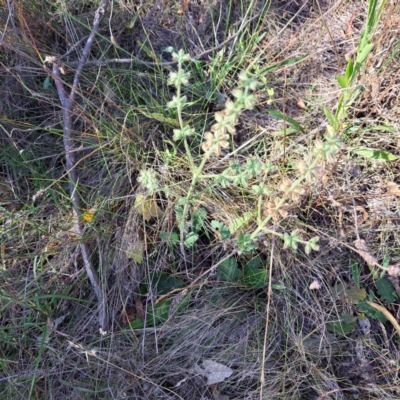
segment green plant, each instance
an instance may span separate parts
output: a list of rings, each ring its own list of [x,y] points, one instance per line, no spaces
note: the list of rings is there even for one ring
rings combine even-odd
[[[376,295],[377,294],[380,301],[388,306],[396,301],[398,297],[395,289],[389,280],[384,277],[380,277],[375,283],[376,289],[376,294],[372,290],[368,294],[365,289],[360,287],[360,283],[359,268],[357,264],[353,262],[352,269],[352,274],[355,285],[336,284],[334,290],[336,295],[344,305],[353,305],[357,306],[358,316],[361,319],[367,317],[374,319],[382,323],[388,322],[388,318],[400,334],[398,324],[390,316],[390,314],[385,307],[376,304]],[[327,324],[327,329],[332,332],[342,335],[350,333],[354,330],[357,317],[351,315],[346,312],[342,312],[340,320],[329,322]]]
[[[370,53],[374,47],[374,45],[371,41],[374,31],[381,17],[382,12],[386,3],[386,0],[382,0],[379,5],[379,0],[369,0],[366,24],[357,47],[355,62],[350,58],[347,64],[345,74],[337,77],[338,82],[343,91],[337,106],[336,112],[334,116],[331,114],[329,118],[332,127],[336,132],[347,117],[347,111],[357,97],[363,86],[360,84],[355,87],[353,87],[355,81],[361,69]]]
[[[297,178],[293,181],[285,177],[278,186],[268,179],[268,175],[277,170],[272,164],[257,157],[253,157],[242,163],[235,160],[224,171],[213,174],[203,174],[204,167],[212,157],[220,157],[223,149],[227,149],[233,145],[233,139],[240,116],[244,110],[252,110],[258,100],[254,92],[261,84],[244,71],[238,75],[238,87],[232,91],[233,100],[227,99],[224,110],[214,113],[215,121],[210,130],[201,134],[202,140],[201,148],[204,153],[198,158],[195,154],[194,145],[199,134],[183,119],[183,112],[189,105],[186,97],[183,93],[183,87],[189,84],[190,74],[184,70],[184,63],[191,61],[189,56],[181,50],[171,55],[177,63],[177,70],[170,73],[168,83],[176,88],[176,94],[167,105],[170,109],[175,109],[180,127],[174,130],[173,139],[177,144],[183,143],[185,154],[190,166],[191,182],[185,197],[176,196],[178,199],[175,208],[180,234],[181,249],[192,246],[198,238],[200,229],[204,226],[207,215],[206,209],[196,207],[197,194],[196,189],[200,181],[207,182],[211,181],[223,188],[234,186],[247,188],[250,181],[255,183],[250,187],[257,198],[258,206],[256,214],[257,227],[249,232],[239,232],[236,241],[237,250],[239,254],[252,252],[258,248],[257,242],[260,236],[270,234],[280,237],[284,242],[284,247],[296,250],[299,244],[304,244],[306,254],[319,249],[317,236],[306,241],[296,228],[292,233],[281,233],[267,227],[271,220],[275,222],[287,216],[288,201],[295,205],[305,192],[301,185],[304,180],[311,182],[320,176],[323,163],[332,161],[340,148],[341,142],[334,132],[329,129],[323,141],[317,139],[313,157],[298,163],[295,167],[298,173]],[[157,190],[163,190],[168,197],[173,193],[173,188],[159,188],[156,171],[148,169],[141,171],[139,180],[152,196]],[[253,213],[241,217],[227,229],[222,230],[225,238],[239,229],[248,221],[253,218]],[[276,111],[274,115],[288,122],[299,131],[304,131],[297,122]],[[188,219],[188,214],[192,215],[190,225]],[[217,228],[215,221],[213,228]]]

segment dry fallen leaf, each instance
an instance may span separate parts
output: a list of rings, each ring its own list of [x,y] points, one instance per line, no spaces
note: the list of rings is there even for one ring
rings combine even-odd
[[[144,247],[144,243],[141,241],[136,241],[135,243],[131,243],[126,250],[126,257],[129,259],[133,259],[137,264],[141,264],[143,260]]]
[[[399,185],[398,185],[394,182],[388,181],[387,183],[386,181],[387,189],[388,193],[391,194],[396,195],[400,195],[400,189]]]
[[[135,199],[134,208],[138,208],[138,213],[143,216],[146,221],[150,220],[152,218],[156,218],[160,216],[161,212],[161,211],[158,207],[156,200],[152,198],[148,198],[148,197],[142,194],[138,194]]]
[[[206,377],[208,385],[212,385],[223,381],[229,377],[233,374],[233,370],[220,363],[211,360],[205,359],[207,360],[203,360],[203,369],[197,365],[194,367],[197,373]]]
[[[296,104],[297,104],[297,106],[301,109],[306,110],[307,108],[305,104],[304,103],[301,98],[299,98]]]
[[[135,300],[135,302],[136,312],[141,321],[145,321],[146,317],[142,301],[140,297],[137,297]]]
[[[184,0],[182,1],[182,5],[181,7],[177,12],[178,14],[182,14],[186,12],[188,8],[189,2],[189,0]]]
[[[379,266],[379,264],[376,259],[371,253],[366,244],[365,240],[361,239],[359,239],[355,241],[354,242],[355,247],[358,251],[359,255],[363,258],[366,263],[372,266]]]
[[[312,290],[316,290],[321,288],[321,287],[320,283],[316,280],[315,280],[310,284],[309,289]]]

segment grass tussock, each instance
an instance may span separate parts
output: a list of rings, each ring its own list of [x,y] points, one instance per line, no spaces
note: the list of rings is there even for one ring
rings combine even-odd
[[[400,248],[398,239],[400,182],[399,167],[398,49],[399,6],[396,2],[262,1],[251,0],[185,1],[8,1],[0,6],[0,244],[0,399],[53,399],[394,399],[400,397],[398,385],[399,344]]]

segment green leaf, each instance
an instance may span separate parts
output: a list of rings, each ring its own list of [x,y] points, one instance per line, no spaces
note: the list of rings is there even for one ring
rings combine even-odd
[[[337,80],[341,88],[346,89],[348,86],[348,82],[346,78],[347,77],[341,76],[337,76]]]
[[[233,177],[233,183],[238,186],[247,187],[249,180],[249,175],[245,172],[241,174]]]
[[[357,304],[365,300],[367,296],[365,289],[360,288],[356,286],[348,286],[341,284],[336,284],[334,287],[334,291],[336,295],[340,298],[343,303],[353,304]]]
[[[383,313],[373,307],[369,305],[364,301],[357,304],[358,309],[362,312],[369,317],[379,321],[382,323],[386,323],[388,321],[387,320]]]
[[[230,232],[228,227],[220,221],[212,220],[211,222],[211,226],[216,232],[217,230],[222,240],[225,240],[229,238],[231,233]]]
[[[357,263],[355,262],[353,262],[351,266],[352,277],[356,286],[359,287],[360,287],[360,276],[359,267]]]
[[[231,233],[235,233],[238,230],[244,225],[251,221],[253,218],[254,220],[255,213],[253,212],[246,212],[241,216],[236,218],[231,222],[229,226],[229,230]]]
[[[140,294],[144,295],[151,292],[158,296],[166,294],[177,288],[181,288],[185,285],[182,280],[164,272],[157,271],[152,273],[145,278],[140,286]]]
[[[190,247],[194,245],[194,243],[198,240],[199,236],[198,234],[194,232],[190,232],[185,239],[184,244],[186,247]]]
[[[350,58],[348,62],[345,74],[345,76],[348,82],[351,82],[351,78],[353,73],[353,69],[354,63],[353,65],[353,60]]]
[[[268,270],[265,268],[255,268],[253,269],[249,268],[245,268],[242,278],[240,279],[240,283],[252,289],[260,288],[268,283]]]
[[[175,209],[176,219],[179,225],[182,224],[183,220],[183,208],[180,206],[175,206]]]
[[[375,284],[377,288],[377,291],[382,301],[386,302],[387,303],[394,303],[398,298],[398,296],[394,288],[391,283],[387,278],[383,277],[379,279],[378,279]]]
[[[232,180],[231,172],[230,168],[229,168],[225,170],[220,174],[215,177],[215,182],[225,188],[226,187],[231,184],[233,179]]]
[[[304,131],[300,124],[295,120],[291,118],[286,115],[282,114],[280,111],[276,110],[268,110],[267,108],[266,112],[267,112],[271,115],[279,119],[283,120],[287,122],[299,131],[303,133],[304,133]]]
[[[127,248],[126,253],[126,257],[129,259],[133,259],[137,264],[141,264],[143,260],[144,244],[144,243],[140,241],[136,241],[136,242],[132,244]]]
[[[207,212],[205,208],[201,207],[200,208],[193,212],[191,218],[192,216],[192,223],[193,231],[196,232],[200,231],[203,227],[207,216]]]
[[[275,64],[269,66],[256,73],[260,76],[261,76],[268,72],[270,72],[285,66],[292,65],[302,61],[308,58],[308,53],[307,55],[298,57],[293,59],[289,59]]]
[[[301,238],[298,234],[298,230],[296,228],[291,234],[287,234],[285,233],[283,237],[284,241],[284,248],[289,248],[293,250],[294,251],[296,251],[298,244],[301,240]],[[309,253],[310,252],[306,253],[309,254]]]
[[[179,237],[177,233],[175,232],[160,232],[159,236],[161,240],[165,241],[171,244],[171,245],[175,245],[179,243]]]
[[[336,131],[339,129],[340,125],[339,126],[339,122],[337,119],[327,107],[324,107],[324,111],[325,115],[327,118],[330,124],[334,129]]]
[[[237,244],[240,251],[245,254],[257,249],[259,247],[251,240],[251,236],[248,234],[240,233],[237,239]]]
[[[216,272],[218,277],[222,280],[228,282],[236,282],[241,275],[241,270],[237,267],[237,263],[236,259],[232,258],[228,258],[228,259],[219,264]]]
[[[286,289],[286,286],[282,284],[271,284],[271,286],[273,289],[282,291]]]
[[[319,241],[319,237],[312,237],[305,245],[305,253],[309,255],[312,250],[317,251],[318,251],[320,247],[317,243]]]
[[[276,132],[271,135],[275,137],[278,136],[287,136],[292,134],[298,132],[298,129],[292,128],[286,128],[288,129],[283,129]]]
[[[357,56],[356,60],[356,64],[353,73],[353,78],[354,78],[359,69],[366,59],[373,48],[374,46],[375,45],[371,43],[366,45],[365,45],[363,49],[361,51]]]
[[[50,76],[48,75],[45,79],[43,83],[43,88],[44,90],[48,90],[50,86]]]
[[[256,256],[247,262],[245,269],[248,270],[253,270],[261,267],[263,263],[263,262],[260,256]]]
[[[153,326],[166,321],[168,319],[170,307],[171,307],[172,299],[168,299],[162,301],[158,303],[153,306],[149,304],[147,309],[146,320],[146,326]],[[136,319],[130,322],[129,325],[132,329],[141,329],[145,327],[145,323],[136,315]]]
[[[355,150],[351,150],[356,154],[363,156],[370,159],[373,159],[381,161],[393,161],[398,159],[398,157],[394,155],[387,151],[382,150],[366,149],[353,149]]]
[[[249,159],[244,167],[247,173],[251,175],[259,175],[262,171],[262,165],[259,160],[255,159]]]
[[[354,329],[356,324],[357,318],[352,316],[349,314],[345,312],[343,312],[340,317],[339,321],[336,321],[327,323],[327,327],[328,331],[329,331],[336,334],[340,336],[345,336],[347,332],[348,333],[352,332]]]
[[[179,206],[183,206],[187,204],[188,203],[188,199],[186,198],[179,198],[177,204]]]

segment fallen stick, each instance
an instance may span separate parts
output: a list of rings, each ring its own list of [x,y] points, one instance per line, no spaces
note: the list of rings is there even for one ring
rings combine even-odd
[[[82,239],[81,212],[81,203],[78,191],[78,181],[77,170],[74,168],[76,164],[75,157],[74,141],[72,137],[72,125],[73,107],[79,85],[81,73],[87,61],[95,36],[99,29],[100,24],[104,17],[109,0],[102,0],[100,5],[95,13],[92,31],[87,40],[81,57],[78,63],[74,77],[72,86],[69,95],[65,90],[61,75],[62,71],[62,65],[56,57],[47,57],[45,61],[52,65],[53,76],[62,107],[63,125],[63,138],[68,176],[69,191],[72,204],[73,216],[73,224],[75,233],[78,239]],[[85,269],[98,301],[98,314],[100,333],[103,334],[107,333],[109,325],[109,320],[107,306],[98,275],[90,260],[90,252],[88,244],[81,240],[80,249]]]

